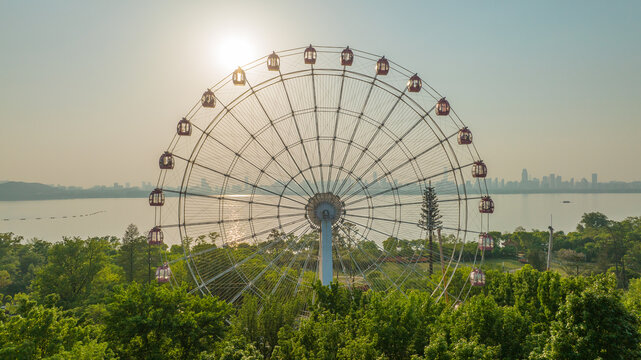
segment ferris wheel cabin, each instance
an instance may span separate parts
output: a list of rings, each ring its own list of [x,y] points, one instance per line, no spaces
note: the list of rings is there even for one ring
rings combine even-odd
[[[470,280],[471,285],[476,287],[480,287],[485,285],[485,274],[479,269],[474,269],[470,274],[469,278]]]
[[[181,136],[190,136],[192,132],[192,126],[190,122],[185,118],[183,118],[178,122],[177,127],[177,134]]]
[[[316,62],[317,57],[317,53],[315,49],[310,45],[309,47],[305,49],[304,54],[304,63],[307,64],[315,64]]]
[[[494,212],[494,203],[490,196],[483,196],[479,204],[479,209],[480,213],[485,213],[490,214]]]
[[[239,68],[235,70],[232,75],[232,80],[234,85],[239,86],[244,86],[246,82],[246,77],[245,72],[241,69],[243,68],[237,67]]]
[[[202,106],[206,108],[214,108],[216,104],[216,100],[213,92],[209,89],[207,91],[203,93],[201,100]]]
[[[481,233],[479,236],[479,240],[478,249],[482,251],[489,251],[493,250],[494,243],[493,239],[489,234],[485,233]]]
[[[163,244],[164,236],[164,235],[160,227],[156,226],[150,230],[148,234],[148,244],[151,245],[159,245]]]
[[[448,101],[444,98],[443,98],[438,101],[438,102],[436,106],[436,114],[440,116],[445,116],[449,115],[450,109],[450,105]]]
[[[278,55],[274,52],[268,56],[267,61],[267,67],[269,71],[279,71],[280,69],[280,59]]]
[[[487,175],[487,167],[482,160],[481,160],[474,162],[474,163],[472,167],[472,176],[475,178],[485,178]]]
[[[387,75],[389,71],[390,67],[389,62],[384,56],[376,62],[376,74],[379,75]]]
[[[472,134],[470,130],[466,127],[465,127],[459,131],[458,136],[458,144],[461,145],[467,145],[472,143]]]
[[[163,192],[162,189],[156,188],[150,193],[149,198],[149,205],[152,206],[163,206],[165,201],[165,197]]]
[[[354,55],[351,49],[350,50],[348,45],[341,53],[340,58],[342,67],[343,66],[349,66],[353,65]]]
[[[165,262],[164,264],[156,269],[156,279],[158,283],[165,283],[169,282],[170,279],[172,274],[171,275],[171,270],[168,264]]]
[[[417,74],[414,74],[408,81],[407,88],[409,92],[418,92],[420,91],[422,86],[422,82],[420,78]]]
[[[166,151],[161,156],[159,160],[159,165],[160,169],[173,169],[175,164],[175,162],[172,154]]]

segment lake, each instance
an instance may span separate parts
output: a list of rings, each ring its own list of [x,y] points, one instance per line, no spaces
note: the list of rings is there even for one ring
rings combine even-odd
[[[146,198],[127,199],[82,199],[31,201],[0,201],[0,232],[11,232],[29,238],[36,237],[49,241],[58,241],[64,236],[79,236],[84,237],[110,235],[121,237],[129,223],[135,223],[144,234],[154,224],[154,212],[148,205]],[[498,231],[512,231],[518,226],[522,226],[528,230],[535,229],[546,230],[550,222],[550,215],[553,215],[553,225],[555,229],[567,232],[574,230],[583,213],[594,211],[604,212],[610,219],[619,220],[629,216],[641,216],[641,194],[511,194],[507,195],[492,195],[496,205],[495,213],[490,218],[491,229]],[[563,203],[566,199],[569,203]]]

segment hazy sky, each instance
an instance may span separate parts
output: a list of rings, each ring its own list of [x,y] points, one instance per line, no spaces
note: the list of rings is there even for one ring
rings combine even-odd
[[[411,2],[375,1],[208,1],[204,2],[130,1],[0,1],[0,180],[17,180],[80,186],[156,180],[158,173],[158,157],[174,135],[176,121],[198,100],[203,90],[233,70],[231,63],[223,58],[220,50],[235,37],[247,43],[245,63],[273,51],[314,44],[352,47],[384,55],[421,74],[422,78],[449,98],[464,121],[473,130],[479,151],[490,167],[490,177],[519,178],[523,167],[538,178],[551,172],[579,179],[597,171],[600,180],[641,180],[641,1],[504,1]]]

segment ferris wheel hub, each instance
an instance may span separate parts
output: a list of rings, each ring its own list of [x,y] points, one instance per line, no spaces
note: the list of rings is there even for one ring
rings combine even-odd
[[[330,192],[318,193],[311,197],[305,207],[306,216],[313,228],[320,228],[324,220],[329,222],[332,225],[342,219],[345,214],[345,205],[343,201],[341,201],[339,197]]]

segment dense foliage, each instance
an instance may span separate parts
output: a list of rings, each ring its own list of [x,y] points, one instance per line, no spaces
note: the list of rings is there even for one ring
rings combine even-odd
[[[153,282],[149,248],[134,226],[130,226],[122,239],[111,237],[82,239],[68,238],[53,244],[38,240],[26,240],[9,233],[0,235],[0,305],[0,358],[99,359],[107,358],[138,359],[516,359],[641,359],[641,218],[629,218],[620,222],[611,221],[601,214],[593,213],[584,216],[575,233],[554,233],[557,271],[542,272],[537,258],[546,251],[548,233],[521,229],[509,234],[493,234],[500,245],[488,258],[511,259],[520,253],[531,263],[516,271],[506,272],[499,267],[487,270],[486,287],[474,289],[466,302],[457,305],[451,298],[433,299],[429,293],[417,291],[397,292],[351,291],[335,283],[327,288],[316,284],[311,295],[286,300],[246,296],[237,309],[216,298],[190,294],[186,287],[173,288]],[[452,288],[460,287],[467,279],[468,267],[455,274]],[[193,246],[206,246],[204,239],[195,239]],[[187,276],[177,269],[175,275],[179,279]],[[387,250],[403,252],[402,245]],[[181,253],[180,246],[175,246],[170,252]]]

